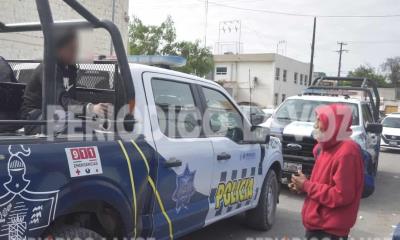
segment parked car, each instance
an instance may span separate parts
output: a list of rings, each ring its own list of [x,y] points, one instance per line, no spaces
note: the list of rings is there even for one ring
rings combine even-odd
[[[106,28],[111,34],[118,62],[118,71],[108,71],[115,73],[115,78],[90,77],[94,70],[98,69],[99,64],[88,64],[79,79],[80,83],[76,90],[76,99],[91,102],[101,101],[112,104],[122,115],[109,116],[110,127],[106,129],[85,128],[94,121],[101,120],[95,116],[81,119],[77,116],[69,116],[67,124],[81,123],[73,132],[54,132],[54,124],[58,119],[50,112],[43,111],[43,120],[0,119],[0,125],[42,125],[41,134],[26,136],[22,130],[0,133],[0,236],[10,239],[51,238],[79,239],[132,238],[174,239],[218,221],[239,214],[246,213],[246,223],[251,227],[261,230],[268,230],[273,226],[278,202],[282,163],[281,143],[278,138],[268,136],[268,130],[250,123],[227,92],[215,82],[175,71],[128,62],[120,33],[112,22],[99,20],[76,0],[62,0],[87,21],[63,21],[62,25],[86,28],[90,26]],[[52,18],[48,0],[37,1],[41,24],[0,24],[0,32],[43,31],[47,44],[54,37],[51,30],[59,24],[49,24]],[[0,82],[0,113],[19,112],[25,86],[23,82]],[[55,54],[54,49],[45,44],[43,83],[43,105],[56,104],[53,73],[57,63],[51,59]]]
[[[282,142],[284,161],[283,175],[285,180],[289,181],[293,173],[302,170],[306,175],[310,175],[314,165],[313,149],[316,143],[312,136],[312,132],[314,128],[315,117],[315,109],[320,105],[335,103],[341,103],[349,106],[352,110],[352,124],[351,128],[353,132],[351,137],[364,149],[370,154],[374,165],[373,176],[377,173],[379,158],[380,135],[382,130],[382,125],[378,124],[379,114],[378,110],[379,102],[374,102],[374,98],[366,98],[352,97],[348,94],[358,91],[369,96],[370,90],[365,87],[334,87],[320,86],[315,83],[299,95],[293,96],[288,98],[280,105],[272,116],[265,125],[269,127],[272,135],[280,138]],[[325,78],[330,81],[358,81],[362,82],[365,79],[331,78]],[[367,86],[374,87],[373,82]],[[319,81],[324,81],[324,78]]]
[[[381,148],[386,149],[400,149],[400,114],[389,114],[389,115],[385,117],[382,121],[383,129],[381,140]]]

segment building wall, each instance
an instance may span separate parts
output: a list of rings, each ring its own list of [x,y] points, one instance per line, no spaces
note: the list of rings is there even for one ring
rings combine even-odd
[[[306,86],[304,83],[304,76],[308,74],[309,68],[309,64],[304,63],[282,56],[275,54],[238,54],[240,55],[226,56],[220,55],[214,57],[215,65],[214,80],[222,84],[230,92],[237,102],[250,102],[250,91],[249,87],[251,86],[251,101],[265,107],[274,108],[274,103],[275,93],[278,93],[278,104],[281,103],[283,93],[287,97],[301,93]],[[228,72],[224,75],[217,74],[217,69],[221,67],[226,67]],[[275,80],[275,72],[277,67],[280,68],[280,76],[279,80]],[[283,82],[283,69],[287,70],[287,81]],[[298,80],[297,84],[294,83],[294,72],[298,72]],[[303,84],[300,86],[300,74],[303,74]]]
[[[43,59],[43,41],[42,34],[38,32],[26,32],[24,33],[4,33],[0,35],[0,56],[4,56],[7,59]],[[2,11],[0,11],[0,21],[8,23],[38,22],[39,20],[35,2],[34,0],[3,0],[1,4],[2,6]],[[82,34],[85,43],[83,57],[91,57],[90,55],[110,55],[110,38],[107,32],[103,30],[97,29],[92,32]],[[128,24],[127,20],[129,4],[129,0],[115,0],[115,22],[121,32],[125,46],[127,46],[128,34]],[[81,3],[100,19],[112,19],[112,0],[80,0]],[[50,0],[54,20],[61,20],[82,19],[75,13],[65,3],[60,0]]]
[[[273,72],[273,62],[253,62],[247,61],[245,62],[224,62],[216,63],[214,67],[227,67],[227,75],[215,75],[214,80],[223,84],[223,85],[231,94],[237,102],[253,102],[266,107],[272,99],[271,96],[273,91],[272,86],[270,83]],[[251,99],[250,96],[250,85],[251,87]]]
[[[278,94],[278,101],[277,105],[281,103],[283,99],[283,94],[285,98],[299,94],[308,86],[309,78],[309,64],[297,61],[280,55],[276,55],[274,67],[274,74],[278,67],[280,71],[279,78],[277,81],[274,75],[274,89],[273,88],[274,97],[275,99],[275,94]],[[285,69],[287,73],[286,82],[283,78],[283,73]],[[295,84],[295,73],[297,73],[297,81]],[[275,103],[272,104],[275,105]]]
[[[389,101],[393,101],[396,100],[395,97],[395,88],[378,88],[378,91],[381,99]]]

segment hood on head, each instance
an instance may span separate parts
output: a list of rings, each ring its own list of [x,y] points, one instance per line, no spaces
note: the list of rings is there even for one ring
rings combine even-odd
[[[335,145],[339,142],[349,138],[352,133],[351,127],[352,123],[352,112],[351,108],[343,104],[331,104],[318,107],[315,111],[318,118],[322,126],[323,134],[323,138],[319,142],[323,148],[328,148]]]

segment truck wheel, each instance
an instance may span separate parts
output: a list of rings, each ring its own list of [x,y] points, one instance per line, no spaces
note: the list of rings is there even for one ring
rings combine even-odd
[[[277,206],[278,196],[278,182],[276,174],[273,170],[269,170],[263,185],[261,193],[257,207],[246,212],[246,221],[249,227],[259,230],[265,231],[270,230],[275,221],[275,215]]]
[[[49,240],[58,239],[83,239],[100,240],[104,239],[101,235],[91,230],[85,228],[72,226],[61,226],[50,230],[46,235],[45,239]]]

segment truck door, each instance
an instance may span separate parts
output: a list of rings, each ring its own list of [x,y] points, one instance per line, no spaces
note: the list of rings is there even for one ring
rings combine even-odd
[[[377,166],[380,147],[380,135],[375,133],[370,132],[366,132],[367,142],[366,141],[367,150],[371,155],[375,166]],[[367,123],[373,123],[377,122],[375,121],[371,110],[369,105],[365,103],[361,105],[362,110],[363,122],[364,129],[366,127]]]
[[[157,188],[164,208],[156,207],[154,213],[154,228],[153,237],[160,238],[170,235],[179,236],[188,231],[204,226],[209,207],[209,195],[212,176],[213,156],[211,140],[200,136],[201,130],[201,115],[198,109],[200,101],[193,81],[167,75],[151,73],[144,73],[143,78],[149,109],[153,136],[159,159],[157,173]]]
[[[213,161],[214,169],[211,194],[210,199],[210,211],[208,217],[212,222],[229,215],[232,215],[249,207],[259,190],[260,181],[257,177],[261,159],[261,148],[259,144],[242,144],[243,134],[236,129],[243,129],[242,124],[249,124],[247,122],[225,94],[217,90],[206,87],[201,87],[201,92],[207,109],[204,118],[204,126],[209,126],[209,129],[205,128],[206,134],[212,141],[214,152]]]

